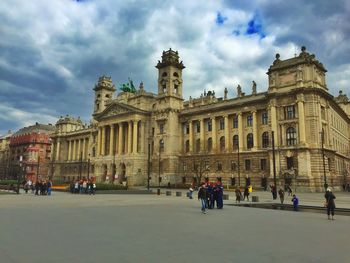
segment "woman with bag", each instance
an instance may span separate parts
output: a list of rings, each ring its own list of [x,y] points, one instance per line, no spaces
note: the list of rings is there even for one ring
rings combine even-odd
[[[332,193],[332,189],[331,188],[327,188],[327,190],[325,196],[326,201],[325,206],[327,209],[328,220],[330,220],[330,213],[332,217],[332,220],[334,220],[334,218],[335,203],[334,199],[336,199],[335,195]]]

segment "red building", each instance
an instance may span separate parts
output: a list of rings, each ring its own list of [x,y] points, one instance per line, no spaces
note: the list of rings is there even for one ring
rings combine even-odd
[[[51,158],[51,143],[50,134],[54,132],[55,128],[52,124],[47,125],[36,123],[35,125],[23,128],[16,132],[10,139],[10,173],[13,177],[17,177],[18,175],[25,176],[24,178],[34,181],[38,179],[45,178],[49,176]]]

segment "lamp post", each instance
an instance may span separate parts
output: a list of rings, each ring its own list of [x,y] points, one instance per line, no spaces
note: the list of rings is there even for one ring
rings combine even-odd
[[[239,146],[239,142],[238,140],[237,151],[238,149],[237,156],[238,161],[237,159],[238,164],[237,164],[238,180],[238,187],[240,187],[240,155]]]
[[[326,192],[327,186],[328,188],[326,174],[325,161],[324,144],[324,130],[322,127],[321,136],[321,140],[322,152],[323,166],[323,170],[324,184],[324,188]]]
[[[273,170],[274,184],[273,195],[273,199],[276,199],[277,197],[277,187],[276,172],[276,168],[275,151],[275,146],[274,135],[274,131],[271,132],[272,136],[272,145],[273,161]]]
[[[79,180],[81,180],[82,172],[82,152],[80,152],[79,168]]]
[[[40,156],[38,151],[37,169],[36,178],[36,184],[38,181],[39,174],[40,162]]]
[[[157,194],[160,195],[160,190],[161,174],[161,152],[164,142],[162,138],[159,142],[159,154],[158,167],[159,165],[158,169],[159,167],[158,176],[158,187]]]
[[[148,143],[148,156],[147,171],[147,190],[150,190],[150,151],[151,145],[152,144]]]
[[[87,170],[87,180],[89,180],[90,166],[90,152],[88,155]]]

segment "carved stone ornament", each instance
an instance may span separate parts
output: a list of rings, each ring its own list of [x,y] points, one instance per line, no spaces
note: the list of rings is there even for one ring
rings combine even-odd
[[[103,117],[107,117],[114,116],[131,112],[131,111],[125,108],[119,106],[115,106],[107,112],[105,113]]]

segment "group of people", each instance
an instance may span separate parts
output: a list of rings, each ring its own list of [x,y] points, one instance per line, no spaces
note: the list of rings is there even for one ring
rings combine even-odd
[[[243,195],[242,197],[242,193],[239,187],[238,187],[235,189],[236,203],[238,202],[239,204],[243,199],[243,201],[247,199],[248,202],[249,200],[249,198],[250,192],[251,194],[253,190],[252,185],[247,185],[244,189]]]
[[[198,198],[201,202],[201,209],[202,213],[206,213],[206,209],[212,209],[215,207],[215,203],[218,209],[222,209],[223,207],[223,187],[220,181],[215,184],[211,183],[202,183],[198,190]]]
[[[38,195],[51,195],[52,189],[52,181],[43,179],[43,180],[40,179],[36,182],[35,183],[30,180],[23,182],[23,188],[26,194],[28,194],[29,189],[33,194]]]
[[[88,180],[84,178],[84,179],[73,181],[70,184],[70,192],[73,194],[90,194],[94,195],[96,190],[96,185],[92,180]]]

